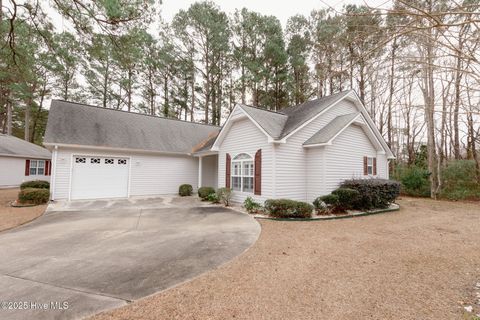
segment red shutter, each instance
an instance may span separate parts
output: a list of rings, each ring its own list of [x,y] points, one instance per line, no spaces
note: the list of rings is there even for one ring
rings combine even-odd
[[[49,176],[51,176],[52,168],[52,161],[49,161]]]
[[[368,175],[368,160],[366,156],[364,156],[363,161],[364,175]]]
[[[230,188],[231,166],[231,158],[229,154],[227,152],[226,157],[226,173],[225,178],[226,176],[225,186],[226,188]]]
[[[45,163],[45,167],[44,174],[45,176],[49,176],[50,171],[49,168],[50,161],[48,160],[46,160]]]
[[[255,171],[254,176],[254,194],[257,195],[261,195],[261,178],[262,158],[262,152],[260,148],[256,153],[255,155],[255,159],[254,166],[255,164],[254,171]]]
[[[373,158],[373,175],[377,175],[377,159],[375,158]]]
[[[25,162],[25,176],[29,176],[30,168],[30,161],[28,158]]]

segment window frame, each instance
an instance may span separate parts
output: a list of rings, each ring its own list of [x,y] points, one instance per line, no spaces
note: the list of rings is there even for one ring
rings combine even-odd
[[[32,176],[36,176],[45,175],[46,165],[46,160],[34,159],[30,159],[29,164],[29,175]],[[39,174],[39,170],[43,170],[43,172]],[[40,163],[44,164],[42,165],[44,166],[40,166]],[[35,166],[32,165],[35,164]]]
[[[255,164],[254,157],[247,153],[240,153],[231,159],[230,180],[231,190],[244,193],[253,194],[254,192],[255,176]],[[246,190],[245,189],[245,183],[244,179],[251,179],[251,188]],[[234,187],[234,178],[237,178],[239,181],[239,188]]]
[[[374,158],[376,157],[368,157],[367,155],[367,175],[369,175],[373,176],[374,174]]]

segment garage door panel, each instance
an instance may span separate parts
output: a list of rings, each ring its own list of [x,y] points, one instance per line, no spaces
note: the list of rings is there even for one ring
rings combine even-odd
[[[103,157],[74,156],[72,176],[71,195],[71,199],[84,199],[107,198],[120,198],[128,196],[129,164],[127,158]]]

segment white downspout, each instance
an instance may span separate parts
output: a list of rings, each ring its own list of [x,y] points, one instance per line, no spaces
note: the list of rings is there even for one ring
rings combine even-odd
[[[58,146],[56,145],[54,146],[52,163],[53,173],[51,176],[50,180],[51,186],[51,200],[54,201],[55,199],[55,190],[56,172],[57,156],[58,150]]]
[[[202,163],[203,157],[201,156],[199,156],[199,160],[198,164],[199,162],[198,173],[198,188],[202,187],[202,169],[203,165]]]

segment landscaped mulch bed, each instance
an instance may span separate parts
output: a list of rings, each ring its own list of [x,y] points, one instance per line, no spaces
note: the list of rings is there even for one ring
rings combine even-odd
[[[401,209],[394,214],[382,214],[350,219],[310,222],[297,222],[261,220],[262,232],[256,244],[244,254],[225,265],[192,281],[116,310],[98,315],[96,319],[351,319],[461,319],[465,310],[461,302],[466,300],[472,295],[471,288],[480,280],[480,204],[405,198],[399,201]]]
[[[33,220],[41,215],[45,212],[47,205],[42,205],[22,207],[12,207],[11,203],[15,201],[17,197],[19,191],[18,187],[13,189],[0,189],[0,231],[6,230],[26,223]]]

